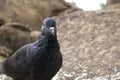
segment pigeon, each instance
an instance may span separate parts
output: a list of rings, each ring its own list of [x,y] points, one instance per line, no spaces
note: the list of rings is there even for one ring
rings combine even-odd
[[[56,23],[54,19],[52,18],[46,18],[43,20],[43,24],[41,28],[41,34],[37,40],[35,42],[27,44],[18,49],[15,53],[6,59],[5,61],[0,63],[0,73],[6,74],[7,75],[11,77],[15,80],[51,80],[59,70],[61,68],[62,64],[62,55],[60,51],[60,47],[57,38],[57,32]]]

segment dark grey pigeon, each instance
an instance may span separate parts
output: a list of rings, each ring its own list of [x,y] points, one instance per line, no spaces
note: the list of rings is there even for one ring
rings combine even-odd
[[[5,74],[11,77],[15,80],[51,80],[52,77],[58,72],[62,65],[62,56],[60,50],[59,44],[57,38],[56,31],[57,33],[56,24],[56,23],[54,19],[50,18],[46,18],[43,22],[43,24],[41,30],[42,34],[41,35],[38,39],[38,40],[33,43],[28,44],[24,46],[19,49],[11,56],[7,58],[4,62],[0,64],[0,72]]]

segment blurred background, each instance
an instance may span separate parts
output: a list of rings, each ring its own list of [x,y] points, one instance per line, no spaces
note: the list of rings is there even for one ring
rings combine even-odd
[[[108,0],[92,0],[92,2],[89,0],[64,0],[66,1],[74,4],[78,7],[84,10],[85,11],[90,11],[99,10],[104,6],[102,5],[106,5],[107,1]]]
[[[33,42],[37,39],[40,34],[40,29],[42,24],[42,20],[47,17],[52,17],[56,19],[57,25],[58,33],[57,33],[63,57],[63,64],[62,68],[58,73],[53,79],[54,80],[120,80],[120,0],[0,0],[0,61],[4,60],[11,55],[19,48],[24,45],[28,43]],[[0,80],[11,80],[10,78],[4,75],[0,75]]]

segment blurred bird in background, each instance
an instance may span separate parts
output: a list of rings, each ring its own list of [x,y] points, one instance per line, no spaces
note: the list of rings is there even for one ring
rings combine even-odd
[[[11,56],[7,58],[4,62],[0,63],[0,73],[5,74],[11,77],[15,80],[51,80],[52,77],[58,72],[62,65],[62,56],[60,51],[60,47],[58,42],[56,33],[57,33],[56,23],[54,19],[50,18],[46,18],[45,20],[44,18],[43,24],[41,30],[42,33],[41,34],[37,41],[36,41],[33,43],[32,43],[25,45],[19,49]]]

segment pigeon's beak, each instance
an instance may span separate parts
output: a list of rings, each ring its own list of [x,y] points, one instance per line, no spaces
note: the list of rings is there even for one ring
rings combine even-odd
[[[54,36],[55,34],[55,27],[50,27],[50,31]]]

